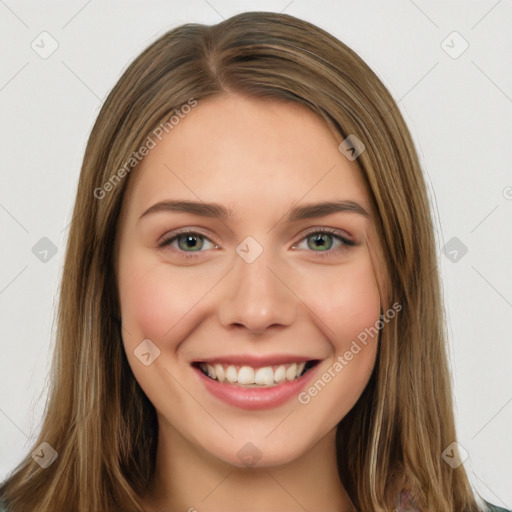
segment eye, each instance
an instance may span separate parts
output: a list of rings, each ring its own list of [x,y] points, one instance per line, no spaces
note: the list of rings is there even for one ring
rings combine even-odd
[[[308,233],[300,240],[306,242],[306,250],[319,253],[327,253],[320,256],[329,256],[345,250],[350,246],[356,245],[353,241],[349,240],[341,231],[329,228],[317,228]],[[170,246],[178,252],[187,253],[192,253],[205,252],[201,249],[206,249],[219,248],[219,245],[215,244],[207,237],[203,234],[195,231],[182,231],[180,232],[172,232],[159,243],[160,248]],[[299,248],[304,249],[298,245],[293,245],[293,249]],[[196,257],[196,254],[190,254],[185,257]],[[338,242],[337,246],[333,249],[334,242]],[[174,243],[177,242],[177,247]]]
[[[313,252],[326,253],[321,255],[324,256],[335,254],[347,249],[350,246],[356,245],[353,241],[349,240],[341,231],[329,228],[318,228],[312,231],[311,231],[303,238],[300,240],[306,242],[307,249],[311,249]],[[298,248],[302,248],[298,245],[294,245],[293,249]],[[336,240],[338,244],[333,250]]]
[[[219,246],[214,244],[204,235],[200,233],[192,231],[184,231],[180,233],[173,232],[159,244],[159,247],[170,246],[174,247],[177,251],[188,252],[202,252],[201,249],[215,248]],[[178,247],[172,244],[176,241],[178,245]],[[208,243],[212,245],[208,248]],[[207,243],[205,248],[205,242]]]

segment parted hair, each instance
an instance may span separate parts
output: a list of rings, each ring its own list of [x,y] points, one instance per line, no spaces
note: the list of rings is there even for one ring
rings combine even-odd
[[[355,134],[366,146],[357,161],[376,214],[375,221],[383,258],[387,292],[380,298],[384,310],[397,301],[403,308],[381,331],[374,372],[358,401],[337,426],[336,445],[339,477],[358,512],[387,512],[394,510],[397,491],[408,488],[424,512],[476,512],[480,510],[463,465],[453,468],[443,460],[442,453],[456,438],[451,381],[446,344],[446,331],[431,210],[420,162],[409,131],[394,99],[370,67],[349,47],[319,27],[290,15],[267,12],[244,12],[211,26],[191,22],[172,29],[148,46],[127,68],[104,102],[88,140],[79,177],[59,293],[53,357],[48,383],[48,395],[39,436],[25,457],[0,485],[0,496],[12,512],[83,512],[144,511],[140,500],[153,474],[158,436],[156,411],[132,375],[122,344],[117,283],[115,277],[114,245],[119,215],[126,187],[137,166],[99,200],[96,193],[171,113],[194,98],[200,105],[202,99],[232,92],[255,98],[296,102],[316,113],[343,138]],[[37,464],[30,454],[45,441],[59,454],[47,469]]]

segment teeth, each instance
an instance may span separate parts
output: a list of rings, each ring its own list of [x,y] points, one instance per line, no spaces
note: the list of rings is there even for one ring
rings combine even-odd
[[[229,382],[234,383],[236,383],[238,378],[237,372],[235,367],[233,366],[229,366],[226,371],[226,378]]]
[[[225,372],[223,366],[220,364],[215,364],[214,366],[215,374],[219,381],[224,381],[225,377]]]
[[[216,375],[215,370],[213,366],[209,364],[207,364],[207,372],[208,376],[212,378],[216,378]]]
[[[297,367],[296,363],[292,363],[288,369],[286,371],[286,379],[289,381],[293,381],[297,374]]]
[[[238,372],[238,378],[237,380],[239,384],[245,385],[254,384],[254,369],[250,367],[246,366],[242,366]]]
[[[267,387],[275,385],[285,381],[291,381],[301,376],[305,368],[306,362],[280,365],[274,369],[269,366],[256,369],[245,365],[238,368],[233,365],[223,365],[218,363],[214,365],[207,363],[200,363],[200,369],[211,378],[222,382],[237,383],[244,386],[251,387]]]
[[[254,380],[256,384],[261,385],[269,386],[274,384],[274,373],[270,367],[262,367],[264,368],[259,368],[256,372]]]
[[[286,376],[286,370],[284,365],[280,365],[276,370],[274,373],[274,382],[279,383],[285,380]]]

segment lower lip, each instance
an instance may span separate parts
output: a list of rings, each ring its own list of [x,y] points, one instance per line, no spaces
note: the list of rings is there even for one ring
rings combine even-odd
[[[288,381],[271,387],[253,388],[248,388],[237,384],[221,383],[207,376],[198,368],[192,367],[204,384],[206,388],[212,395],[230,405],[247,410],[259,410],[273,408],[285,403],[293,397],[298,395],[312,378],[320,363],[317,363],[314,367],[310,368],[304,375],[292,381]]]

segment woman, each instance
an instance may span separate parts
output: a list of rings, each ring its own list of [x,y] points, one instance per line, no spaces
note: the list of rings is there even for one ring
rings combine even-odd
[[[411,138],[394,100],[369,67],[349,48],[319,28],[286,14],[242,13],[212,27],[190,24],[171,30],[142,53],[125,72],[105,102],[90,137],[83,162],[68,243],[61,291],[52,386],[40,436],[32,451],[1,486],[0,497],[11,511],[95,511],[220,510],[455,511],[504,510],[477,502],[462,464],[456,437],[432,224],[424,181]]]

